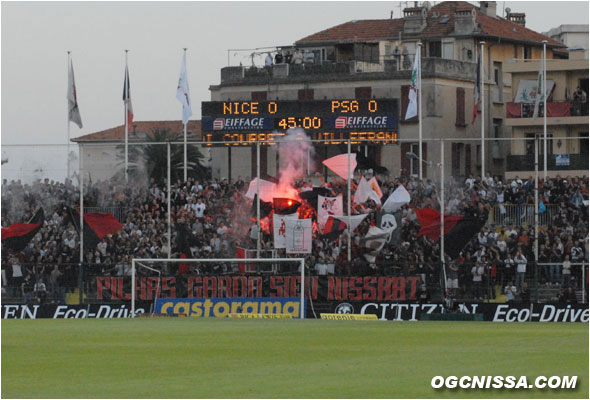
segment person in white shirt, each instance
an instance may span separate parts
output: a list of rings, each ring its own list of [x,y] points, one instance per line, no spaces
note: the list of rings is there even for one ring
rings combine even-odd
[[[202,199],[199,199],[196,205],[195,209],[196,217],[199,218],[204,218],[204,213],[206,209],[206,205],[204,204]]]
[[[522,288],[524,281],[526,272],[527,260],[520,250],[518,250],[515,257],[514,256],[514,261],[517,265],[516,270],[516,285],[518,289]]]
[[[505,286],[506,302],[515,301],[516,299],[517,290],[516,286],[513,285],[510,281],[506,287]]]
[[[269,51],[265,59],[265,66],[269,67],[273,65],[273,60],[271,55]]]
[[[481,300],[483,299],[481,295],[482,285],[482,280],[484,272],[484,268],[483,263],[478,263],[472,267],[471,273],[473,277],[472,278],[474,294],[474,298]]]

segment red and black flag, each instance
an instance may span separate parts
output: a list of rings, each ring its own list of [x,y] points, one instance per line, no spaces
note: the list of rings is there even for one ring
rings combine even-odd
[[[123,226],[112,214],[95,212],[96,213],[84,213],[84,250],[95,249],[97,245],[105,236],[118,232]],[[79,235],[80,232],[79,224],[80,216],[78,211],[68,207],[70,221],[72,222]]]
[[[332,216],[329,216],[322,233],[323,235],[332,237],[337,236],[345,230],[347,226],[345,222],[339,219]]]
[[[302,206],[300,202],[292,199],[286,198],[273,198],[273,209],[275,214],[284,215],[292,214],[296,212],[299,207]]]
[[[453,259],[457,258],[464,247],[481,229],[486,224],[487,216],[474,215],[461,216],[455,215],[444,215],[444,222],[445,253]],[[414,209],[421,227],[418,236],[426,235],[431,239],[436,241],[440,239],[440,231],[441,227],[440,212],[435,210],[426,208],[427,209]]]
[[[39,208],[28,223],[16,223],[1,229],[1,239],[4,247],[13,251],[16,252],[22,251],[42,227],[44,219],[44,212],[42,208]]]

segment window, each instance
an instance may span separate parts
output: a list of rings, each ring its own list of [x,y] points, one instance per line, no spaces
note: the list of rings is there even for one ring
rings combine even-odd
[[[527,133],[526,136],[527,139],[532,139],[536,136],[539,138],[538,143],[538,152],[540,159],[544,153],[544,135],[541,131],[541,133]],[[534,157],[535,151],[534,144],[534,140],[527,140],[526,145],[526,153],[524,154]],[[547,147],[549,155],[553,154],[553,140],[549,139],[553,137],[553,134],[548,133],[547,136],[548,140],[547,141]]]
[[[420,160],[416,157],[412,157],[410,161],[410,175],[412,176],[416,176],[416,178],[419,174],[419,164]],[[410,152],[417,156],[419,153],[419,144],[417,143],[412,143],[410,148]],[[424,147],[424,142],[423,145]]]
[[[523,58],[526,59],[531,59],[532,55],[532,48],[529,46],[524,46],[523,49]]]
[[[499,138],[501,137],[502,127],[502,119],[496,118],[493,119],[494,138]]]
[[[429,42],[429,57],[434,57],[441,58],[441,42],[439,41],[432,41],[434,42]]]
[[[465,88],[456,88],[456,126],[460,126],[462,127],[466,126],[465,119]]]
[[[454,59],[454,42],[445,42],[443,43],[442,54],[442,58],[451,60]]]
[[[589,141],[588,136],[589,138],[589,134],[586,130],[586,132],[580,132],[579,135],[580,137],[584,137],[584,139],[580,139],[580,154],[584,155],[586,159],[587,159],[589,152]]]

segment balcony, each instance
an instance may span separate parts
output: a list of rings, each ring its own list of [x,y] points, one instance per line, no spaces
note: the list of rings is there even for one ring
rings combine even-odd
[[[569,125],[588,124],[588,114],[589,116],[588,102],[584,103],[569,101],[564,101],[560,102],[547,102],[547,125]],[[533,120],[534,108],[534,103],[517,103],[511,102],[506,104],[506,126],[522,126],[543,125],[544,108],[542,102],[539,106],[538,117]]]
[[[270,66],[258,66],[254,65],[250,67],[238,66],[225,67],[221,69],[221,86],[230,86],[288,83],[305,83],[338,80],[393,79],[410,79],[414,55],[400,55],[383,58],[375,62],[356,60],[341,62],[306,63],[296,64],[277,64]],[[475,76],[476,63],[436,58],[422,58],[422,78],[438,77],[473,80]]]
[[[563,158],[558,159],[555,154],[551,154],[548,158],[547,165],[548,170],[554,171],[582,170],[587,171],[589,168],[588,154],[569,154],[569,160]],[[506,159],[507,163],[506,168],[507,171],[535,171],[534,155],[526,154],[528,155],[508,155]],[[543,155],[539,154],[539,169],[542,170],[543,166]]]

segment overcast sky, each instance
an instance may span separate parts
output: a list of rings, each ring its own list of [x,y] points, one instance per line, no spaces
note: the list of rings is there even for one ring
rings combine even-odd
[[[83,130],[72,124],[71,136],[75,137],[123,124],[122,92],[124,68],[124,49],[130,49],[129,62],[132,101],[136,120],[167,120],[180,119],[181,107],[175,96],[183,47],[187,47],[187,69],[193,104],[193,119],[200,119],[200,102],[210,99],[209,85],[220,83],[220,68],[227,65],[228,49],[287,45],[310,34],[353,19],[372,19],[389,18],[391,10],[399,17],[400,9],[397,2],[358,2],[69,2],[1,2],[1,50],[2,84],[1,139],[3,144],[66,143],[66,50],[72,51],[80,110],[84,125]],[[588,24],[588,2],[508,2],[498,2],[498,15],[507,6],[514,12],[526,12],[527,27],[539,31],[544,31],[562,24]],[[232,51],[232,63],[248,65],[247,51],[234,58]]]

